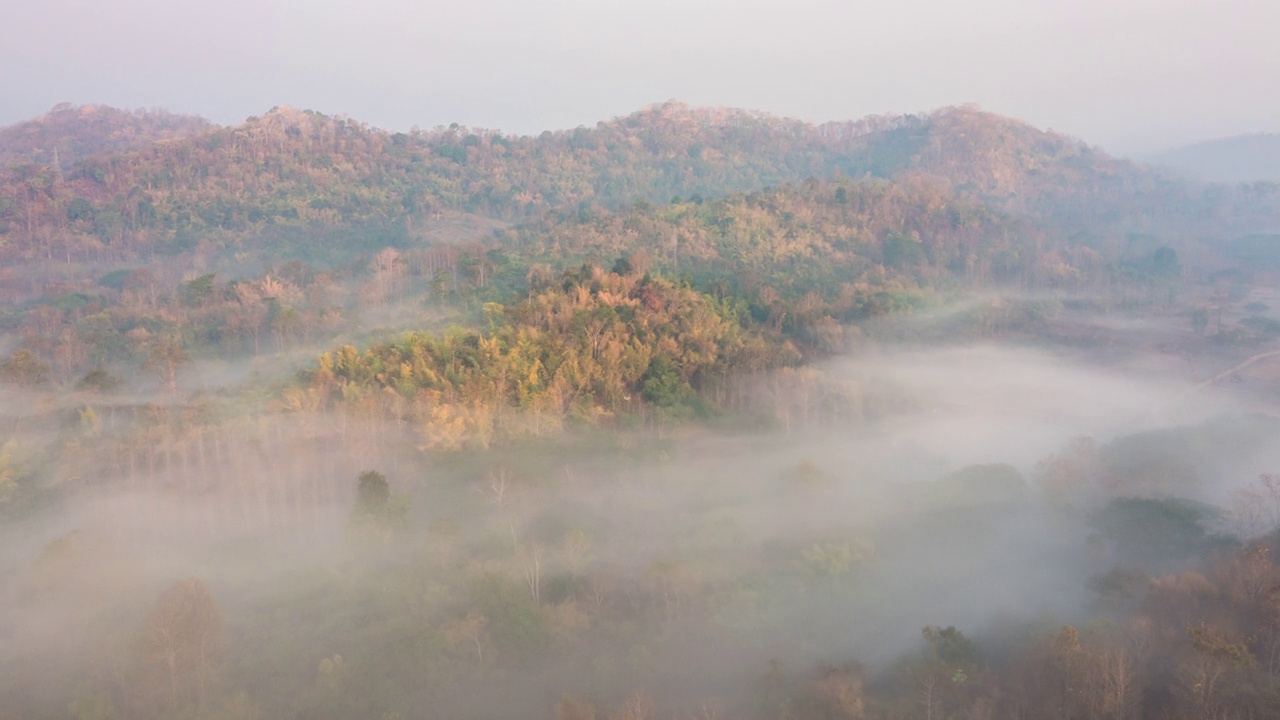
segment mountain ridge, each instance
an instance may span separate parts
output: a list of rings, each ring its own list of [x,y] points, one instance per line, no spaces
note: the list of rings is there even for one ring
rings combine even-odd
[[[1127,217],[1115,204],[1136,198],[1143,203],[1174,190],[1180,197],[1139,214],[1181,218],[1195,187],[1110,155],[1081,141],[968,106],[945,108],[927,114],[880,117],[820,125],[730,108],[697,108],[669,101],[587,127],[522,136],[456,126],[406,134],[381,130],[352,119],[281,106],[242,122],[127,150],[81,157],[67,170],[28,165],[0,172],[0,239],[10,252],[52,255],[51,246],[78,238],[82,249],[63,248],[65,255],[108,250],[118,254],[191,242],[182,238],[212,234],[222,246],[280,227],[397,226],[411,237],[441,211],[460,211],[507,222],[528,220],[549,209],[594,206],[617,209],[638,201],[665,202],[673,197],[712,197],[837,176],[901,179],[919,174],[942,179],[959,192],[1013,213],[1074,218],[1083,206],[1090,217]]]
[[[1193,178],[1214,182],[1237,183],[1260,182],[1280,182],[1280,133],[1258,132],[1208,140],[1167,151],[1152,158],[1153,162],[1160,164]]]

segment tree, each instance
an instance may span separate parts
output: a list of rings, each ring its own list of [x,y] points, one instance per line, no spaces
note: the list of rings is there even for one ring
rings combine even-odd
[[[49,367],[43,363],[31,352],[27,350],[15,350],[4,363],[0,364],[0,378],[19,385],[31,387],[39,385],[48,379]]]
[[[618,275],[631,275],[634,271],[634,267],[629,257],[625,256],[621,256],[615,260],[611,272]]]
[[[152,698],[164,698],[163,705],[173,708],[192,704],[198,706],[204,703],[209,677],[221,650],[223,620],[210,588],[202,580],[192,577],[174,583],[161,594],[144,621],[139,642],[139,655],[144,684]]]
[[[215,273],[209,273],[200,276],[183,284],[182,289],[182,296],[185,302],[193,306],[202,306],[214,298],[217,289]]]
[[[648,696],[644,693],[637,691],[627,698],[619,709],[611,715],[611,720],[653,720],[657,715]]]
[[[842,667],[826,666],[819,669],[818,676],[807,684],[798,704],[803,717],[819,720],[860,720],[864,717],[863,674],[862,668],[854,664]]]
[[[883,242],[883,258],[886,266],[899,271],[910,271],[923,260],[923,253],[920,243],[912,238],[899,232],[892,232],[887,235]]]
[[[377,302],[382,303],[386,302],[398,293],[401,278],[404,273],[404,261],[399,251],[393,248],[387,247],[377,253],[370,264],[373,274],[374,291]]]
[[[21,475],[20,470],[16,467],[15,454],[15,441],[11,439],[0,445],[0,509],[17,494],[18,486],[18,481]]]
[[[1153,253],[1151,261],[1151,271],[1154,276],[1161,279],[1172,279],[1178,277],[1181,273],[1181,266],[1177,253],[1172,247],[1162,246]]]
[[[184,344],[180,336],[175,333],[164,333],[147,345],[147,360],[143,367],[156,371],[170,396],[176,398],[177,390],[177,374],[180,367],[190,362],[190,358],[184,348]]]
[[[668,357],[659,356],[652,359],[640,381],[642,395],[646,401],[676,416],[691,414],[696,400],[693,390],[684,380],[676,363]]]
[[[535,656],[546,647],[551,638],[542,609],[526,587],[519,582],[505,576],[490,573],[473,582],[470,594],[469,611],[485,617],[487,634],[498,650],[528,657]]]
[[[353,509],[351,521],[355,529],[378,536],[386,537],[403,528],[408,508],[407,499],[392,495],[386,476],[374,470],[363,471],[358,477],[357,496]]]
[[[1186,500],[1176,499],[1126,498],[1115,498],[1092,515],[1090,523],[1113,553],[1119,563],[1131,563],[1141,567],[1158,569],[1209,549],[1213,539],[1206,529],[1205,522],[1216,518],[1217,509]]]
[[[594,707],[581,699],[571,695],[565,694],[557,703],[555,709],[555,720],[595,720],[596,714]]]
[[[1254,665],[1255,660],[1244,641],[1231,637],[1204,623],[1189,625],[1186,632],[1194,651],[1177,667],[1176,677],[1179,682],[1176,688],[1181,702],[1189,709],[1195,711],[1193,717],[1204,718],[1234,717],[1225,706],[1229,701],[1228,683],[1232,675]]]
[[[444,624],[440,629],[441,633],[459,655],[467,655],[474,654],[477,664],[483,664],[485,660],[484,655],[484,647],[487,642],[485,630],[488,620],[484,615],[478,612],[468,612],[465,617]]]
[[[388,483],[384,475],[374,470],[370,470],[361,473],[358,478],[358,486],[356,508],[357,513],[367,515],[383,513],[390,501],[390,492]]]

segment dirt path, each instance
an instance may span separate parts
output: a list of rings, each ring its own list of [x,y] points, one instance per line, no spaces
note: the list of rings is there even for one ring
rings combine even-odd
[[[1195,394],[1209,387],[1229,378],[1236,373],[1261,361],[1274,357],[1280,357],[1280,350],[1270,350],[1250,356],[1233,367],[1218,374],[1209,379],[1194,386],[1180,393],[1168,401],[1152,409],[1148,415],[1154,416],[1177,406]]]
[[[1267,358],[1280,356],[1280,350],[1273,350],[1266,352],[1256,354],[1246,359],[1234,367],[1221,373],[1183,393],[1182,397],[1192,394],[1228,378],[1235,373]]]

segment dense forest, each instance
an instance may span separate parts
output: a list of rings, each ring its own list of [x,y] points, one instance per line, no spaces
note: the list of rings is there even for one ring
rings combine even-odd
[[[0,718],[507,718],[1012,719],[1261,718],[1280,714],[1280,374],[1280,185],[1197,183],[973,107],[817,125],[749,112],[665,104],[579,129],[518,136],[460,126],[392,134],[346,118],[280,107],[230,128],[164,112],[61,106],[0,136]]]
[[[388,134],[349,119],[280,107],[235,127],[192,132],[186,119],[156,116],[152,129],[125,122],[107,137],[151,134],[157,141],[127,153],[108,140],[100,141],[104,152],[77,159],[66,171],[49,163],[18,162],[4,173],[0,233],[10,256],[127,261],[157,253],[191,250],[197,239],[221,248],[283,236],[303,242],[296,231],[352,224],[388,238],[368,242],[407,242],[443,211],[460,211],[509,221],[528,219],[549,208],[616,209],[640,200],[662,204],[674,197],[710,197],[818,178],[933,178],[958,195],[990,204],[995,209],[1038,217],[1065,232],[1227,231],[1240,234],[1263,229],[1276,210],[1275,186],[1204,188],[1108,156],[1079,142],[970,108],[949,108],[929,115],[880,118],[816,126],[731,110],[702,110],[668,103],[593,127],[520,138],[455,126],[426,132]],[[104,111],[81,111],[95,122]],[[59,142],[55,130],[43,147]],[[65,108],[50,119],[73,113]]]

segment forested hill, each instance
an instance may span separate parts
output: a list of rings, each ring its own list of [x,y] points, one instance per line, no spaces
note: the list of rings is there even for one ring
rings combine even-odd
[[[899,179],[923,175],[946,183],[955,193],[1009,213],[1026,216],[1045,229],[1062,236],[1081,235],[1095,239],[1106,234],[1149,233],[1222,238],[1257,232],[1274,232],[1280,225],[1280,188],[1264,184],[1245,188],[1211,187],[1174,177],[1166,171],[1113,157],[1074,138],[1036,128],[1026,123],[966,106],[947,108],[925,115],[871,118],[857,122],[822,126],[823,132],[854,135],[854,144],[842,169],[849,175]]]
[[[1276,189],[1211,191],[1108,156],[1080,142],[971,108],[949,108],[930,114],[815,125],[737,110],[695,109],[670,102],[588,128],[517,137],[454,126],[429,132],[389,133],[347,119],[281,107],[233,128],[219,128],[129,151],[88,156],[61,174],[46,163],[19,164],[0,174],[0,246],[7,257],[129,261],[156,252],[181,252],[203,241],[210,248],[227,248],[269,237],[332,237],[315,229],[339,230],[343,242],[375,248],[421,240],[442,211],[517,222],[553,209],[618,209],[639,200],[655,203],[752,191],[784,183],[839,176],[903,179],[925,175],[963,197],[1055,225],[1063,234],[1147,231],[1190,227],[1204,236],[1274,231]]]
[[[1145,296],[1167,288],[1185,272],[1198,277],[1208,266],[1197,242],[1180,237],[1104,233],[1094,236],[1064,234],[1049,223],[1003,211],[960,194],[947,181],[924,175],[910,175],[898,180],[862,179],[806,182],[719,198],[654,205],[638,203],[620,212],[557,211],[502,233],[495,243],[500,247],[481,260],[492,280],[511,287],[549,275],[553,268],[588,263],[619,268],[682,277],[719,296],[746,299],[754,317],[814,347],[829,346],[840,325],[915,307],[937,291],[1007,287],[1098,296]]]
[[[211,131],[215,127],[203,118],[154,110],[127,111],[100,105],[74,106],[65,102],[54,107],[49,113],[27,121],[0,128],[0,167],[27,164],[58,166],[68,170],[81,158],[100,153],[118,153],[141,149],[157,142],[192,136]]]
[[[843,299],[842,317],[863,315],[867,292],[893,287],[918,288],[959,282],[973,285],[1035,279],[1036,265],[1055,249],[1032,224],[957,195],[944,183],[920,175],[899,181],[874,180],[808,181],[758,192],[654,206],[641,202],[619,213],[556,212],[506,233],[511,254],[533,263],[605,263],[622,256],[643,270],[653,267],[667,276],[685,275],[721,292],[760,297],[767,307],[771,299]],[[1101,265],[1101,254],[1080,247],[1078,266]]]

